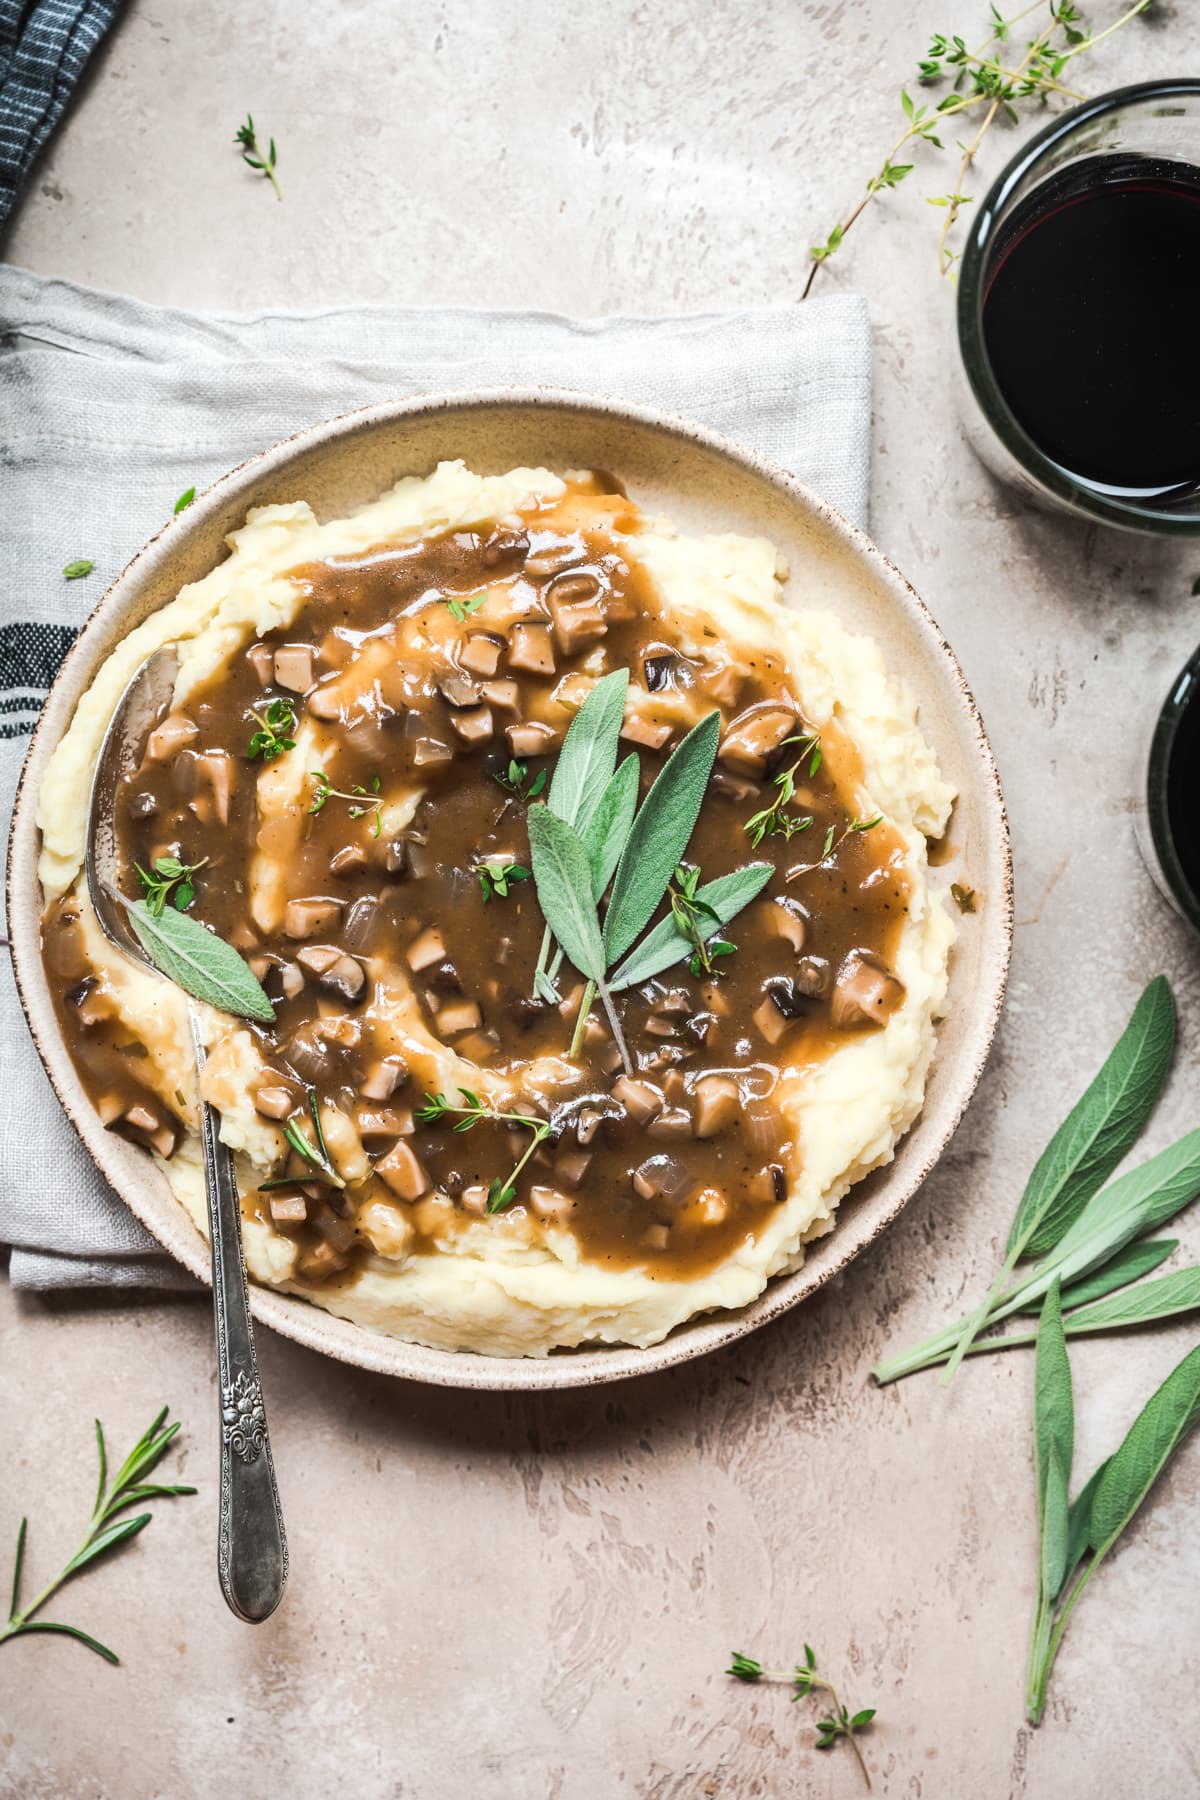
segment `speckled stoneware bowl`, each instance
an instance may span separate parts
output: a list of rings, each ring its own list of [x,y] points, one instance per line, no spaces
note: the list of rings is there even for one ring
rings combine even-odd
[[[778,467],[702,428],[641,409],[563,391],[505,390],[435,397],[374,407],[316,426],[247,462],[220,480],[140,551],[104,596],[65,661],[32,740],[14,815],[9,858],[9,923],[18,982],[30,1028],[57,1095],[103,1173],[170,1254],[203,1280],[209,1279],[208,1249],[146,1153],[104,1129],[89,1104],[61,1039],[39,958],[36,795],[48,759],[102,661],[130,629],[223,557],[225,535],[242,523],[248,507],[305,498],[323,520],[339,516],[408,475],[428,473],[439,460],[461,457],[483,474],[523,465],[611,470],[646,510],[666,513],[683,531],[764,534],[780,547],[790,566],[789,601],[834,609],[848,626],[877,638],[892,670],[906,678],[920,699],[922,724],[959,796],[939,881],[960,879],[979,894],[979,913],[963,922],[924,1110],[891,1163],[861,1183],[841,1206],[835,1230],[812,1247],[800,1271],[772,1282],[757,1302],[737,1312],[696,1319],[650,1349],[592,1348],[532,1360],[425,1349],[346,1322],[300,1299],[256,1287],[251,1296],[256,1319],[314,1349],[371,1370],[447,1386],[529,1390],[587,1385],[647,1372],[701,1355],[777,1317],[826,1282],[895,1219],[945,1149],[982,1072],[1002,1002],[1011,942],[1011,856],[1000,782],[981,719],[954,655],[912,587],[858,529]]]

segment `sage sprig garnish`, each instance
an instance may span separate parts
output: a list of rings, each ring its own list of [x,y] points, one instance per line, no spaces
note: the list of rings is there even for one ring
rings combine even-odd
[[[266,1024],[274,1024],[275,1016],[273,1005],[239,952],[191,916],[168,907],[156,915],[145,901],[131,901],[121,896],[134,931],[153,966],[190,995],[224,1011]]]
[[[1107,1297],[1065,1311],[1067,1295],[1063,1295],[1062,1326],[1067,1337],[1139,1326],[1200,1310],[1200,1266],[1193,1265],[1176,1271],[1156,1281],[1143,1283],[1120,1293],[1108,1292]],[[1028,1346],[1036,1343],[1036,1332],[1028,1331],[977,1339],[966,1353],[971,1356]],[[1158,1260],[1176,1246],[1172,1240],[1150,1246],[1160,1253]],[[1122,1278],[1130,1283],[1136,1278],[1131,1274]]]
[[[851,1714],[831,1681],[818,1672],[815,1652],[807,1642],[804,1646],[804,1659],[791,1673],[766,1669],[760,1662],[739,1652],[733,1652],[727,1674],[744,1683],[785,1682],[794,1687],[793,1702],[807,1697],[819,1688],[828,1694],[831,1707],[829,1715],[816,1721],[816,1749],[831,1750],[840,1738],[845,1738],[854,1753],[867,1788],[872,1788],[870,1774],[857,1739],[857,1733],[871,1724],[876,1715],[876,1708],[864,1708]]]
[[[631,946],[651,918],[686,850],[697,820],[715,758],[720,729],[720,712],[712,711],[696,725],[671,754],[636,815],[617,864],[603,930],[605,952],[609,963],[615,963]]]
[[[1057,1281],[1045,1299],[1038,1330],[1035,1375],[1034,1431],[1039,1521],[1039,1571],[1027,1673],[1026,1714],[1034,1725],[1043,1717],[1049,1677],[1071,1614],[1091,1579],[1135,1515],[1169,1461],[1200,1418],[1200,1344],[1187,1354],[1143,1408],[1116,1452],[1095,1470],[1073,1503],[1069,1498],[1074,1436],[1074,1400]]]
[[[1200,1191],[1200,1131],[1104,1189],[1104,1184],[1141,1133],[1164,1083],[1175,1040],[1175,1005],[1168,982],[1159,975],[1143,991],[1128,1026],[1101,1069],[1042,1154],[1030,1176],[1009,1232],[1004,1263],[984,1300],[970,1316],[906,1354],[883,1361],[875,1372],[877,1381],[887,1381],[942,1360],[948,1363],[944,1379],[948,1381],[972,1343],[986,1327],[1044,1297],[1056,1273],[1066,1286],[1108,1262],[1143,1232],[1165,1222]],[[1024,1281],[1013,1279],[1018,1263],[1039,1254],[1044,1259]]]
[[[8,1620],[0,1629],[0,1643],[26,1634],[51,1633],[72,1636],[112,1665],[120,1662],[116,1653],[80,1628],[35,1617],[47,1602],[67,1581],[138,1534],[152,1521],[149,1511],[124,1520],[118,1516],[128,1508],[153,1499],[195,1494],[196,1489],[189,1485],[152,1482],[148,1479],[165,1455],[180,1428],[179,1422],[164,1425],[168,1409],[164,1407],[122,1464],[109,1488],[105,1439],[100,1420],[95,1421],[99,1466],[97,1493],[92,1515],[81,1545],[62,1570],[34,1599],[22,1607],[20,1597],[28,1519],[22,1518],[18,1532]]]

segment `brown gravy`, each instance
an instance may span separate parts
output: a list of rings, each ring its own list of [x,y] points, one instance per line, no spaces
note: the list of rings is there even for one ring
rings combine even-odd
[[[772,779],[797,751],[771,742],[756,767],[724,748],[750,709],[791,704],[791,736],[806,731],[782,658],[712,642],[712,657],[685,657],[645,575],[623,556],[618,531],[637,528],[636,508],[592,479],[525,519],[523,531],[464,532],[294,570],[303,599],[293,625],[238,654],[178,714],[122,790],[118,826],[130,896],[139,891],[134,867],[170,854],[197,868],[193,914],[243,951],[278,1007],[275,1029],[254,1027],[268,1072],[258,1086],[262,1112],[310,1131],[309,1090],[356,1124],[373,1172],[341,1192],[320,1184],[294,1151],[284,1169],[291,1185],[246,1195],[243,1206],[299,1241],[299,1280],[318,1286],[349,1279],[370,1249],[356,1221],[366,1203],[383,1199],[408,1222],[411,1252],[432,1251],[466,1227],[535,1238],[545,1222],[570,1230],[586,1260],[682,1280],[716,1264],[758,1231],[784,1197],[798,1157],[774,1097],[781,1067],[819,1062],[853,1031],[877,1029],[904,991],[889,974],[909,896],[902,841],[887,823],[845,834],[854,806],[855,751],[831,729],[815,776],[800,768],[788,816],[812,816],[807,830],[750,844],[744,823],[777,795]],[[494,859],[528,867],[527,800],[501,786],[515,755],[525,787],[549,769],[589,678],[625,666],[640,687],[633,727],[642,795],[690,724],[720,705],[724,745],[687,856],[708,879],[754,860],[776,865],[769,886],[723,933],[738,946],[710,980],[680,965],[618,1001],[636,1075],[631,1089],[598,1008],[567,1083],[540,1081],[530,1064],[568,1054],[581,982],[567,964],[560,971],[561,1008],[531,998],[544,924],[531,879],[485,901],[477,865]],[[142,1077],[146,1051],[118,1021],[86,962],[71,894],[47,909],[43,948],[64,1034],[82,1078],[106,1121],[169,1155],[180,1129],[175,1109]],[[427,1025],[470,1061],[514,1080],[517,1110],[548,1118],[552,1131],[521,1174],[514,1202],[492,1215],[482,1209],[488,1184],[505,1182],[530,1133],[489,1121],[455,1133],[452,1119],[422,1123],[423,1071],[382,1067],[394,1053],[380,988],[408,982]],[[321,732],[319,763],[336,793],[313,813],[319,787],[306,778],[298,801],[263,814],[257,786],[269,765],[246,754],[267,706],[281,697]],[[264,926],[250,903],[263,858],[285,864],[287,899],[313,903]],[[390,794],[418,786],[423,794],[403,831],[384,830]],[[511,750],[505,728],[542,724],[535,750]],[[851,969],[868,971],[866,1011],[846,1003]],[[408,1152],[430,1186],[413,1197]],[[333,953],[354,979],[340,991]],[[830,828],[837,847],[820,860]]]

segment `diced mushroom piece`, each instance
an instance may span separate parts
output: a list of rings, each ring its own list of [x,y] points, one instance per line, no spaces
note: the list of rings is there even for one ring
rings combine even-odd
[[[271,1000],[293,999],[303,990],[305,983],[303,971],[294,963],[286,961],[271,961],[265,975],[259,978]]]
[[[199,734],[196,723],[182,714],[170,714],[149,736],[146,746],[146,759],[151,762],[162,763],[169,761],[195,741]]]
[[[297,1275],[304,1281],[311,1283],[320,1283],[345,1270],[349,1261],[348,1255],[337,1251],[329,1241],[323,1238],[302,1254],[297,1261]]]
[[[556,1178],[561,1185],[572,1190],[578,1189],[584,1178],[591,1161],[591,1155],[587,1152],[568,1145],[560,1149],[554,1159],[554,1170]]]
[[[553,675],[556,667],[549,627],[541,622],[523,622],[513,626],[509,634],[509,666],[514,669],[545,676]]]
[[[693,1128],[691,1115],[684,1107],[672,1107],[664,1110],[649,1122],[646,1127],[647,1135],[659,1139],[671,1139],[676,1140],[691,1137]]]
[[[444,765],[453,761],[454,753],[452,746],[443,740],[427,732],[424,732],[413,740],[411,753],[414,767],[426,768]]]
[[[794,1020],[806,1016],[810,1010],[809,998],[794,978],[781,976],[770,978],[763,983],[764,989],[773,1004],[785,1019]]]
[[[303,693],[314,684],[314,647],[308,644],[283,646],[276,651],[274,657],[274,676],[276,684],[292,692]]]
[[[481,1182],[464,1186],[458,1199],[463,1209],[472,1215],[481,1217],[486,1214],[489,1192],[487,1185]]]
[[[731,664],[725,667],[705,673],[701,680],[701,684],[709,695],[723,708],[730,709],[735,706],[743,685],[743,677]]]
[[[620,738],[655,750],[662,749],[671,737],[673,728],[670,722],[652,720],[634,712],[626,717],[621,727]]]
[[[773,1163],[756,1172],[748,1183],[749,1198],[757,1205],[782,1205],[787,1199],[787,1182],[785,1170],[779,1163]]]
[[[404,1211],[394,1203],[381,1198],[372,1200],[362,1207],[358,1216],[358,1226],[377,1254],[388,1260],[398,1260],[407,1255],[412,1246],[415,1234],[412,1223]]]
[[[308,1202],[305,1196],[299,1193],[289,1194],[274,1192],[270,1196],[268,1204],[271,1220],[275,1225],[302,1224],[307,1220]]]
[[[808,999],[824,998],[829,994],[833,980],[832,966],[824,959],[812,955],[799,959],[793,981],[796,989]]]
[[[342,915],[342,901],[314,896],[289,900],[285,912],[285,932],[288,937],[297,940],[311,939],[323,933],[336,929]]]
[[[645,1125],[661,1111],[663,1106],[663,1095],[653,1084],[628,1075],[622,1075],[613,1085],[611,1092],[613,1098],[623,1106],[636,1123]]]
[[[768,995],[761,1002],[752,1015],[753,1021],[760,1034],[769,1045],[773,1046],[779,1043],[790,1027],[791,1021],[783,1015],[776,1005],[772,996]]]
[[[778,897],[765,905],[765,921],[769,930],[787,943],[799,954],[804,948],[808,931],[808,916],[800,903],[787,897]]]
[[[507,727],[505,733],[512,755],[519,757],[527,757],[545,755],[558,746],[559,735],[551,726],[539,721],[529,721]]]
[[[635,1190],[643,1199],[651,1200],[660,1197],[677,1202],[683,1199],[693,1184],[689,1170],[676,1158],[666,1154],[658,1154],[644,1161],[634,1173],[632,1179]]]
[[[714,791],[739,804],[743,804],[755,796],[758,790],[756,783],[745,777],[738,776],[726,769],[717,768],[713,773],[710,785]]]
[[[470,1032],[459,1039],[455,1047],[457,1052],[464,1060],[477,1064],[484,1064],[490,1061],[498,1047],[499,1040],[494,1033],[475,1030]]]
[[[343,847],[330,859],[330,871],[339,876],[347,876],[362,871],[367,865],[367,854],[364,846],[354,842]]]
[[[484,705],[454,713],[451,719],[452,728],[465,743],[472,746],[481,744],[490,740],[494,732],[494,723],[493,716],[488,706]]]
[[[235,777],[233,758],[225,751],[216,750],[203,752],[197,757],[196,768],[198,786],[203,785],[208,791],[206,796],[198,796],[197,811],[204,822],[211,823],[213,815],[221,825],[229,824],[231,800]]]
[[[340,719],[342,704],[335,683],[332,679],[324,683],[306,697],[306,710],[309,715],[322,720],[330,721]]]
[[[751,1151],[765,1157],[777,1149],[780,1141],[781,1123],[777,1114],[768,1104],[761,1103],[749,1107],[745,1113],[741,1129],[743,1140]]]
[[[342,936],[346,949],[360,954],[367,946],[377,919],[380,903],[378,895],[368,894],[360,897],[352,904],[347,914]]]
[[[415,974],[446,960],[446,950],[442,934],[436,926],[430,926],[420,933],[409,947],[407,954],[407,960],[410,968]]]
[[[866,951],[853,950],[844,959],[836,977],[831,1004],[832,1022],[836,1028],[858,1028],[882,1025],[904,998],[905,988],[882,959]]]
[[[354,656],[354,645],[334,627],[324,635],[317,650],[317,661],[329,669],[343,668]]]
[[[570,1196],[548,1185],[534,1184],[529,1191],[529,1202],[532,1209],[539,1217],[547,1221],[560,1220],[570,1215],[574,1208],[575,1203]]]
[[[340,1049],[349,1050],[358,1048],[362,1037],[362,1025],[356,1020],[342,1014],[330,1017],[321,1017],[313,1021],[312,1030],[315,1037],[321,1042],[330,1044]],[[336,964],[326,974],[332,974]]]
[[[700,1078],[695,1085],[695,1135],[699,1138],[713,1137],[729,1128],[739,1114],[741,1103],[737,1082],[730,1076],[712,1074]]]
[[[356,1122],[359,1135],[366,1148],[377,1148],[392,1143],[399,1137],[413,1135],[413,1117],[407,1109],[379,1108],[373,1109],[361,1107],[356,1112]]]
[[[510,527],[496,526],[481,545],[480,559],[484,567],[491,568],[520,563],[528,553],[529,541],[527,533],[522,530]]]
[[[642,1242],[647,1248],[655,1250],[665,1250],[669,1243],[669,1229],[665,1224],[657,1223],[646,1228],[642,1235]]]
[[[733,721],[724,736],[717,754],[720,761],[737,773],[758,778],[765,774],[771,757],[785,738],[793,733],[797,722],[795,712],[789,707],[773,702],[764,702],[747,709]]]
[[[257,1088],[254,1097],[255,1110],[262,1116],[276,1120],[284,1120],[292,1113],[296,1104],[295,1095],[287,1088],[280,1085],[267,1085]]]
[[[647,1019],[643,1028],[644,1034],[652,1038],[667,1039],[675,1037],[678,1027],[677,1022],[669,1017],[657,1015],[652,1015]]]
[[[568,656],[605,636],[607,632],[607,621],[601,601],[601,584],[594,575],[581,571],[561,575],[552,582],[546,593],[546,602],[553,620],[555,641],[562,652]]]
[[[495,710],[519,713],[521,706],[521,692],[518,682],[510,679],[485,680],[481,687],[482,696]]]
[[[687,672],[687,666],[677,652],[655,649],[644,654],[642,666],[644,684],[648,692],[655,693],[667,691],[680,684],[680,677]]]
[[[391,1056],[379,1060],[371,1065],[359,1089],[362,1099],[384,1103],[391,1098],[398,1088],[407,1078],[409,1070],[403,1059],[397,1056]]]
[[[136,1103],[124,1111],[115,1124],[117,1130],[145,1147],[153,1149],[164,1161],[173,1155],[178,1142],[179,1128],[174,1122],[144,1103]]]
[[[318,985],[326,991],[336,994],[348,1002],[353,1002],[361,996],[365,988],[366,976],[364,969],[353,957],[343,954],[318,977]]]
[[[341,953],[336,946],[328,945],[307,946],[297,953],[297,962],[306,973],[316,978],[325,973],[338,959]]]
[[[96,1112],[105,1128],[113,1126],[120,1116],[124,1105],[124,1098],[117,1090],[111,1090],[100,1095],[94,1102]]]
[[[430,1191],[432,1183],[427,1172],[408,1144],[401,1139],[393,1147],[375,1166],[375,1172],[400,1199],[411,1201]]]
[[[722,1223],[728,1215],[728,1202],[726,1197],[714,1188],[705,1188],[697,1198],[694,1204],[694,1212],[697,1220],[700,1224],[708,1226]]]
[[[467,1031],[477,1030],[483,1021],[478,1004],[473,1001],[460,999],[448,1003],[439,1010],[437,1017],[439,1031],[447,1036],[455,1036]]]
[[[468,634],[458,653],[459,663],[473,674],[483,677],[490,677],[496,675],[505,640],[490,633],[473,632]]]
[[[472,707],[478,704],[480,693],[477,683],[462,674],[452,673],[438,679],[436,684],[439,692],[448,705],[454,708]]]
[[[525,573],[539,580],[559,573],[580,564],[586,560],[586,550],[582,545],[566,544],[552,544],[541,548],[528,555],[525,562]]]
[[[251,664],[262,686],[270,685],[274,676],[274,652],[271,646],[260,641],[251,645],[246,652],[247,661]]]
[[[87,1029],[115,1015],[115,1003],[112,995],[95,976],[86,976],[69,990],[63,998],[75,1008],[80,1021]]]
[[[404,873],[409,863],[409,847],[406,839],[398,838],[389,842],[383,852],[383,864],[387,874],[396,875]]]

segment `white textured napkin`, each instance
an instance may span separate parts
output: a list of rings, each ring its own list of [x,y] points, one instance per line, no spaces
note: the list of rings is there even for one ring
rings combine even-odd
[[[786,308],[680,317],[578,321],[559,316],[349,307],[308,314],[200,315],[162,309],[0,265],[0,820],[5,830],[19,769],[40,702],[70,639],[113,576],[167,517],[183,489],[204,486],[250,454],[319,419],[387,398],[479,386],[552,385],[617,396],[707,423],[778,461],[858,522],[865,523],[869,448],[871,352],[865,303],[855,296],[833,296]],[[12,1244],[11,1281],[20,1287],[169,1286],[188,1283],[104,1182],[58,1107],[33,1049],[6,966],[0,974],[0,1243]],[[84,580],[64,581],[63,565],[86,557],[96,569]]]

